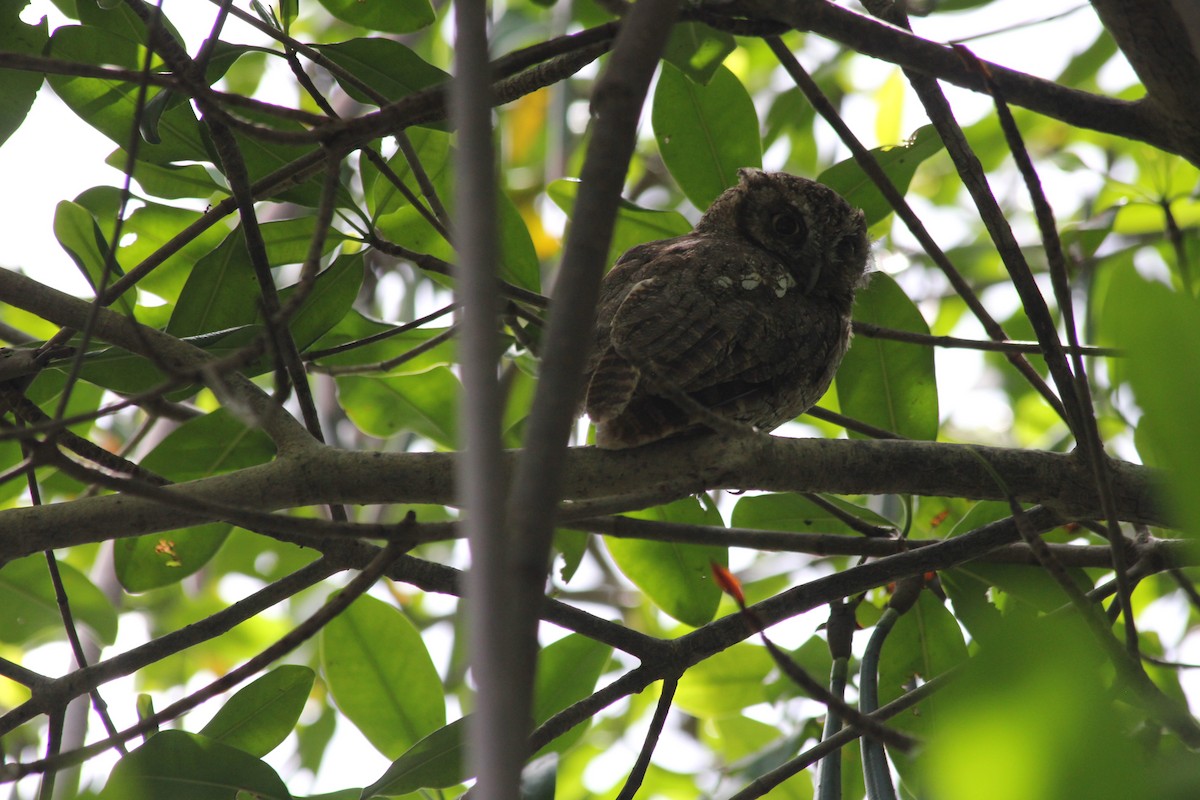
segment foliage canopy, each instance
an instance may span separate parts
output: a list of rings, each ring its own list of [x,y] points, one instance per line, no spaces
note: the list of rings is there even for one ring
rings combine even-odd
[[[665,0],[430,4],[428,0],[213,3],[202,29],[192,8],[132,0],[54,0],[60,24],[32,20],[23,0],[0,0],[0,145],[24,124],[39,92],[51,92],[114,146],[108,161],[130,178],[59,202],[52,232],[92,291],[75,298],[29,263],[0,270],[0,533],[0,728],[13,797],[314,798],[314,775],[328,798],[461,796],[534,797],[940,798],[1191,797],[1200,781],[1200,735],[1177,663],[1193,653],[1200,507],[1200,283],[1197,279],[1200,60],[1172,3],[1103,1],[1008,33],[1009,42],[1069,28],[1080,46],[1052,80],[1029,75],[1025,61],[988,63],[957,42],[1005,14],[998,0],[927,2],[911,21],[887,0],[866,0],[867,14],[819,0],[676,3]],[[854,344],[820,406],[777,433],[701,434],[616,453],[591,449],[573,414],[602,269],[633,244],[678,235],[748,165],[817,177],[867,213],[879,269],[856,303]],[[357,764],[339,755],[351,734],[377,753]],[[1128,63],[1138,82],[1114,87],[1105,70]],[[136,698],[113,688],[132,675]]]

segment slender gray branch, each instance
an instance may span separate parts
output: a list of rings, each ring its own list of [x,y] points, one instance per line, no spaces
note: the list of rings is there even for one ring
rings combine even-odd
[[[524,702],[531,692],[537,645],[537,608],[543,597],[557,506],[562,495],[568,439],[576,414],[599,289],[626,172],[636,142],[637,124],[650,81],[678,10],[679,0],[642,0],[629,12],[616,39],[610,61],[596,85],[592,99],[593,129],[581,176],[581,188],[552,299],[542,355],[539,383],[528,419],[524,450],[518,460],[511,490],[506,528],[510,544],[504,562],[506,578],[513,586],[516,600],[508,612],[519,629],[513,631],[517,670],[508,675],[512,692]],[[513,722],[505,735],[524,745],[531,728],[526,718]]]
[[[525,633],[530,624],[520,606],[521,587],[512,581],[505,562],[515,543],[504,523],[506,486],[501,471],[501,419],[503,400],[498,376],[500,296],[495,291],[499,237],[496,216],[496,171],[491,120],[492,92],[488,73],[487,0],[458,0],[454,3],[456,35],[455,75],[452,83],[450,115],[458,130],[455,181],[458,202],[452,235],[458,254],[457,293],[464,391],[459,416],[463,439],[457,472],[471,555],[467,599],[470,662],[477,687],[475,712],[468,727],[468,759],[479,782],[472,793],[483,800],[515,800],[520,797],[520,777],[527,753],[520,731],[527,727],[532,705],[532,676],[537,642],[527,643]]]

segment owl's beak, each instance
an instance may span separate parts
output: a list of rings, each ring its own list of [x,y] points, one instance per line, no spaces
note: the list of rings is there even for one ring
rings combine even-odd
[[[821,272],[821,267],[818,263],[810,272],[804,290],[805,295],[811,294],[815,287],[819,279]]]

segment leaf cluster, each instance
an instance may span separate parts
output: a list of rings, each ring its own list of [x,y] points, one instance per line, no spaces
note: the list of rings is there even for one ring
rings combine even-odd
[[[86,300],[63,293],[31,263],[0,271],[0,532],[0,730],[8,759],[0,774],[22,796],[147,797],[303,797],[314,782],[335,797],[462,797],[494,748],[515,752],[524,796],[894,797],[893,768],[905,795],[939,797],[1184,796],[1200,777],[1200,733],[1177,669],[1200,609],[1192,579],[1200,521],[1200,434],[1189,418],[1200,402],[1197,166],[1181,129],[1195,121],[1157,81],[1105,91],[1102,70],[1124,57],[1150,75],[1108,4],[1054,81],[923,39],[889,3],[864,3],[882,21],[823,2],[702,4],[647,17],[667,41],[647,96],[604,92],[622,77],[625,4],[508,2],[490,20],[495,196],[462,193],[471,145],[453,103],[455,7],[426,1],[214,4],[209,28],[143,0],[55,0],[65,24],[31,23],[16,0],[0,4],[0,145],[26,123],[40,93],[52,93],[110,144],[125,185],[92,187],[53,209],[53,236],[92,291]],[[829,184],[867,215],[877,270],[855,303],[856,335],[829,394],[776,437],[711,435],[614,454],[543,437],[575,405],[554,397],[557,344],[590,329],[592,309],[561,286],[600,280],[575,253],[605,254],[606,265],[633,245],[679,235],[748,166],[795,171]],[[463,601],[472,562],[456,471],[482,424],[505,454],[485,481],[501,496],[526,473],[554,531],[551,551],[538,551],[503,517],[490,520],[512,563],[512,600],[536,636],[513,638],[517,662],[472,644],[503,612]],[[494,221],[487,348],[499,404],[470,419],[473,360],[458,234],[472,213]],[[490,713],[482,674],[518,663],[512,693],[529,701],[503,743],[471,734]],[[587,166],[623,178],[610,234],[597,235]],[[626,161],[589,107],[637,112],[646,111]],[[974,89],[990,111],[967,123],[935,79]],[[932,17],[952,23],[995,4],[929,3]],[[90,733],[63,729],[68,702],[91,701]],[[540,446],[560,452],[563,469],[521,463]],[[714,567],[742,578],[736,603],[711,578]],[[110,684],[129,675],[139,697],[123,696]]]

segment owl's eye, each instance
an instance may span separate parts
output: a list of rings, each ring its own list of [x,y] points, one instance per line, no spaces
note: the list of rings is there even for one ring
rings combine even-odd
[[[803,238],[806,234],[806,227],[803,221],[798,216],[788,213],[777,213],[772,217],[771,222],[772,229],[775,234],[782,237],[791,238],[798,237]]]
[[[839,260],[845,262],[849,262],[853,260],[858,256],[860,245],[860,241],[859,237],[853,235],[842,238],[836,245],[836,254]]]

